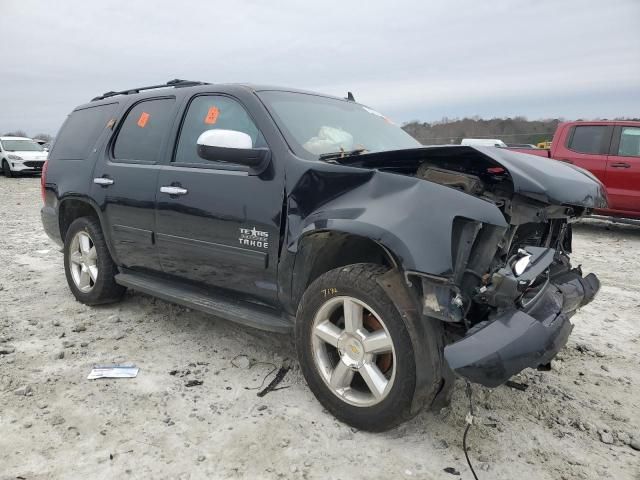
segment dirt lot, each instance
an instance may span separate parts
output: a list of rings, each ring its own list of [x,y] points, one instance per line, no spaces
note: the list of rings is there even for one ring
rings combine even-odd
[[[451,408],[426,413],[384,435],[359,432],[338,422],[323,409],[308,390],[299,371],[291,339],[244,328],[130,291],[122,303],[93,309],[77,303],[66,287],[60,252],[41,230],[39,182],[38,178],[0,179],[0,478],[180,478],[439,479],[472,478],[460,447],[467,405],[462,382],[458,383]],[[537,479],[640,479],[640,237],[640,228],[590,222],[574,229],[574,259],[588,271],[597,272],[604,286],[596,300],[574,317],[576,327],[568,345],[548,373],[527,370],[516,379],[529,385],[525,392],[503,387],[493,390],[474,387],[474,398],[480,423],[469,434],[470,453],[480,479],[514,479],[523,475]],[[86,381],[86,376],[94,364],[131,361],[141,368],[136,379]],[[287,361],[293,366],[278,390],[260,398],[255,395],[266,374]],[[196,378],[204,384],[188,388],[185,383]],[[450,466],[460,474],[444,472]]]

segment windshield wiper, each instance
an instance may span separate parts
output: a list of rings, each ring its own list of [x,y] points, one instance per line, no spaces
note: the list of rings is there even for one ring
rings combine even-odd
[[[359,148],[352,150],[348,151],[342,150],[337,152],[333,152],[320,155],[318,158],[322,161],[327,161],[329,162],[337,160],[348,157],[356,156],[367,152],[367,148]]]

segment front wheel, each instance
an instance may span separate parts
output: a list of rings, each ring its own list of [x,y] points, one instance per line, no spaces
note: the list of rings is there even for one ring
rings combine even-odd
[[[416,364],[411,340],[401,316],[376,279],[387,271],[385,267],[373,264],[354,264],[332,270],[322,275],[309,286],[302,299],[296,324],[296,346],[302,372],[310,388],[323,406],[339,419],[359,429],[374,431],[385,430],[411,417],[411,407],[416,385]]]
[[[14,176],[14,174],[11,169],[9,165],[8,161],[4,160],[2,163],[2,169],[5,176],[5,177],[10,178]]]

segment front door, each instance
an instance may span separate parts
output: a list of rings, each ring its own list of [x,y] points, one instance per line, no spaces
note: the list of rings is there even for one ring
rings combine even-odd
[[[203,285],[217,287],[243,294],[263,302],[275,304],[277,297],[276,279],[282,202],[284,193],[283,178],[275,176],[273,168],[258,176],[250,175],[247,168],[234,164],[204,160],[197,155],[197,140],[202,132],[212,129],[224,129],[244,132],[251,137],[254,147],[267,147],[264,138],[243,106],[234,98],[222,95],[206,94],[193,97],[186,108],[171,161],[160,170],[157,185],[156,241],[162,267],[166,274]]]
[[[609,208],[622,211],[635,212],[640,216],[640,127],[620,125],[615,128],[611,154],[607,159],[607,165],[606,180],[609,199]]]
[[[608,152],[611,139],[612,129],[610,125],[595,124],[593,125],[578,125],[573,127],[568,137],[566,145],[560,147],[554,159],[573,164],[590,171],[602,182],[605,183],[606,171],[606,157]]]
[[[129,109],[116,134],[115,138],[106,148],[101,161],[96,165],[93,175],[92,195],[100,205],[115,254],[119,263],[128,268],[141,270],[160,271],[160,265],[153,241],[153,234],[155,227],[155,206],[157,177],[169,130],[175,118],[175,98],[155,98],[139,102]]]

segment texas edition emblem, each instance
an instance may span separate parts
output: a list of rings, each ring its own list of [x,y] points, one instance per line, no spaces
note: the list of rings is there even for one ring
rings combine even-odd
[[[250,229],[248,228],[239,228],[239,241],[240,245],[267,249],[269,244],[268,241],[269,237],[269,233],[264,231],[259,231],[254,227]]]

